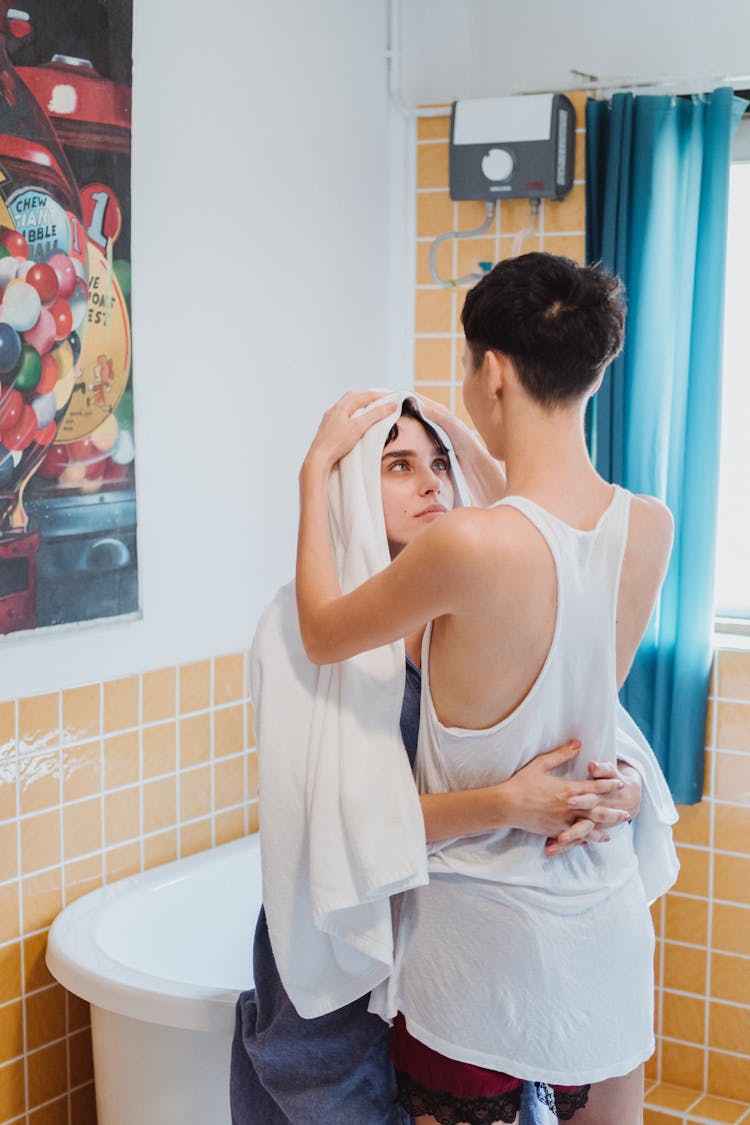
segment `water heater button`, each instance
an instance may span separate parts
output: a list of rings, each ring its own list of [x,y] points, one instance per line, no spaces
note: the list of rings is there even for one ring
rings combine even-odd
[[[514,167],[514,161],[510,152],[503,148],[493,147],[487,151],[482,160],[481,165],[482,172],[487,179],[493,181],[504,181],[510,178]]]

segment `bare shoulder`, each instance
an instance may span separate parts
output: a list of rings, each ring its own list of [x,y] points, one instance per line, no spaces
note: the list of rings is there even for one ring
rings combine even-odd
[[[660,531],[668,537],[672,536],[674,523],[671,511],[664,503],[655,497],[644,494],[634,494],[632,498],[631,509],[633,517],[655,532]]]
[[[509,506],[492,506],[488,508],[469,508],[457,509],[447,514],[433,525],[429,532],[436,542],[440,539],[444,543],[462,551],[472,549],[479,551],[488,550],[510,555],[525,551],[529,545],[537,546],[540,537],[534,526],[521,512]]]
[[[617,614],[617,659],[618,683],[623,683],[645,630],[667,570],[673,540],[673,520],[669,509],[653,496],[637,495],[632,498],[627,542],[621,575]]]
[[[445,580],[453,576],[469,589],[476,590],[476,583],[498,585],[526,571],[539,549],[539,537],[532,525],[517,512],[507,507],[493,507],[488,509],[468,508],[455,510],[444,515],[404,550],[393,565],[402,562],[423,575],[427,567],[433,569],[438,563]]]
[[[631,503],[630,530],[630,538],[633,543],[652,563],[661,558],[665,566],[672,548],[674,530],[674,520],[668,507],[655,497],[642,494],[633,496]]]

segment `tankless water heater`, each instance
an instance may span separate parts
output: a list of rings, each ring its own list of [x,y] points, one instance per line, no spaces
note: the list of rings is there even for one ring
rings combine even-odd
[[[570,191],[573,183],[575,151],[575,110],[569,99],[561,93],[456,101],[452,108],[449,168],[450,172],[450,195],[453,200],[496,200],[504,198],[549,198],[560,200]]]

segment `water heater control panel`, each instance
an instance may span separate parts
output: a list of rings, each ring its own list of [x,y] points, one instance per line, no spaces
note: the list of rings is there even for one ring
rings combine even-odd
[[[457,101],[452,106],[449,166],[451,198],[455,200],[495,200],[505,198],[548,198],[560,200],[570,191],[573,183],[575,152],[575,110],[569,99],[561,94],[534,95]]]

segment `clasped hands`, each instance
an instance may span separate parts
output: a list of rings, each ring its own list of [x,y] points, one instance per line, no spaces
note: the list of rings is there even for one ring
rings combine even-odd
[[[594,842],[606,842],[610,839],[609,832],[637,815],[641,799],[642,783],[639,773],[626,763],[590,762],[588,770],[589,778],[585,780],[565,779],[555,776],[552,771],[574,759],[580,750],[580,741],[570,741],[552,751],[539,755],[502,784],[506,789],[513,792],[514,826],[547,838],[545,853],[549,857],[558,855],[574,847]]]

